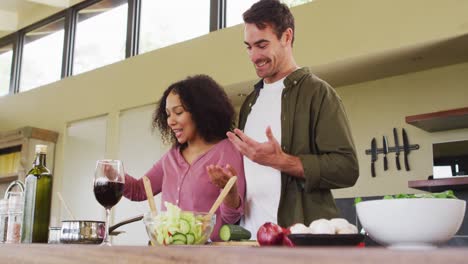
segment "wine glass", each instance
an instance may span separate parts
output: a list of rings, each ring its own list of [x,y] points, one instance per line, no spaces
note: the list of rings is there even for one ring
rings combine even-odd
[[[96,164],[94,183],[94,194],[98,202],[104,207],[106,211],[105,236],[101,245],[111,246],[109,235],[110,209],[118,203],[122,196],[123,190],[124,189],[125,175],[123,165],[120,160],[98,160]]]

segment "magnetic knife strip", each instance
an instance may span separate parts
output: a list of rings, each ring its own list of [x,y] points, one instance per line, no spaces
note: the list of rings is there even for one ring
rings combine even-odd
[[[410,144],[409,147],[410,150],[418,150],[420,148],[419,144]],[[396,147],[389,147],[388,149],[388,153],[392,152],[396,152]],[[382,154],[384,153],[383,148],[378,148],[376,149],[377,154]],[[371,149],[366,149],[365,152],[366,155],[371,155]],[[404,152],[404,146],[399,146],[400,152]]]

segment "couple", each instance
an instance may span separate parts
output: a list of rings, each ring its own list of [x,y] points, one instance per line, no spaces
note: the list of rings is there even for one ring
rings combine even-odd
[[[288,7],[276,0],[260,0],[243,14],[245,25],[244,40],[250,60],[254,65],[257,74],[262,80],[258,82],[243,104],[239,116],[239,129],[231,131],[235,112],[223,89],[210,77],[203,75],[194,76],[173,84],[164,93],[155,112],[153,123],[161,132],[164,139],[175,144],[146,174],[150,178],[154,194],[162,192],[162,200],[176,204],[184,210],[207,212],[230,177],[237,174],[238,180],[216,213],[216,224],[211,240],[219,240],[219,229],[222,224],[239,222],[255,236],[258,229],[264,222],[273,222],[285,227],[298,223],[308,224],[315,219],[337,217],[338,213],[330,189],[349,187],[355,184],[358,177],[358,166],[356,154],[347,118],[340,98],[329,85],[312,74],[305,68],[298,67],[292,54],[294,38],[294,19]],[[131,200],[146,200],[142,181],[126,175],[124,195]]]

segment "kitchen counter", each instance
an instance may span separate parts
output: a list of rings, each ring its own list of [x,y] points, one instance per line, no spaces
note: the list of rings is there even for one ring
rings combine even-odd
[[[26,245],[11,245],[5,244],[0,246],[0,263],[41,263],[56,264],[77,263],[81,264],[90,263],[117,263],[121,264],[128,263],[204,263],[267,263],[271,264],[278,263],[335,263],[339,264],[352,263],[360,264],[371,263],[385,264],[404,263],[418,264],[447,263],[452,264],[467,263],[468,255],[466,248],[446,248],[431,250],[417,250],[413,251],[391,250],[383,248],[318,248],[314,247],[304,248],[267,247],[269,248],[220,246],[181,246],[163,247],[121,246],[105,247],[82,245],[42,245],[38,244]]]

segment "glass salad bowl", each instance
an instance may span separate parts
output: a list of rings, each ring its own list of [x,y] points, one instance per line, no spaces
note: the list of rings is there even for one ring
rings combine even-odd
[[[148,235],[151,241],[152,245],[198,245],[205,244],[209,239],[214,227],[216,220],[216,215],[209,215],[208,213],[174,210],[170,210],[166,211],[163,211],[156,214],[149,212],[144,215],[143,220]]]

